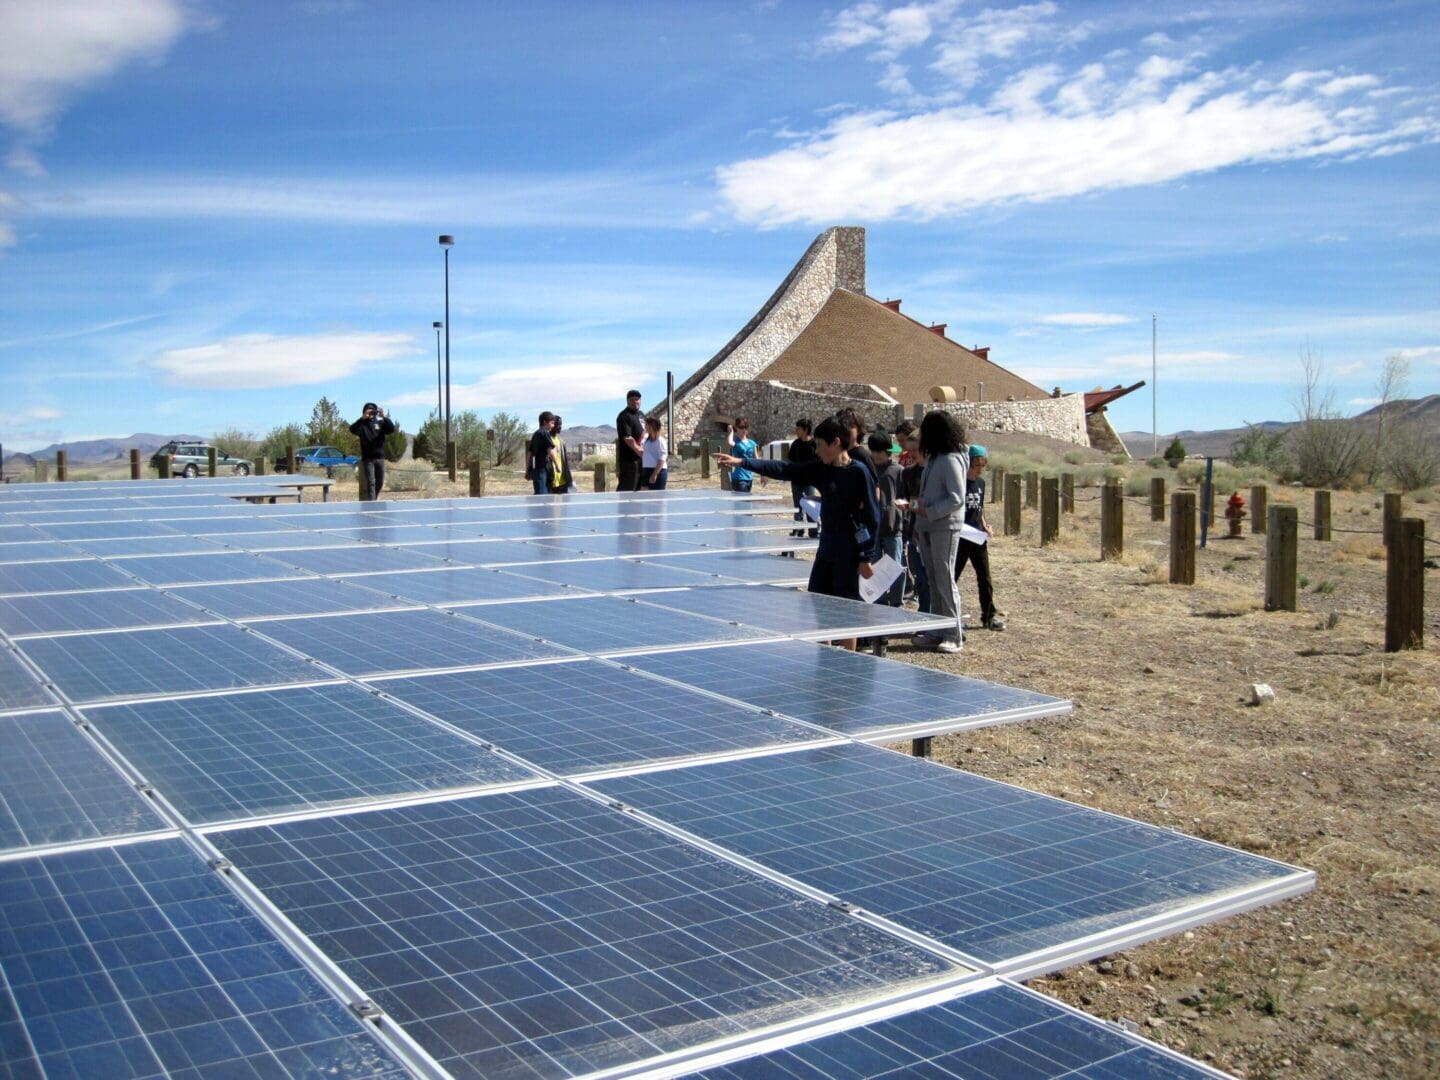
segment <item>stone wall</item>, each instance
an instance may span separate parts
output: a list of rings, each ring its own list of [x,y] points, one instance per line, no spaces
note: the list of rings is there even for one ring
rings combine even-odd
[[[712,434],[701,425],[707,413],[713,415],[717,410],[711,407],[711,398],[720,382],[731,380],[751,380],[773,362],[807,326],[837,287],[865,294],[865,231],[857,227],[833,227],[817,238],[777,290],[749,323],[718,353],[675,391],[674,431],[677,442]],[[656,413],[665,412],[663,404]]]
[[[1087,416],[1087,433],[1091,447],[1112,453],[1129,455],[1128,449],[1109,421],[1104,407]]]
[[[1087,427],[1083,393],[1073,393],[1056,397],[1019,401],[960,402],[944,405],[927,405],[926,408],[942,408],[964,419],[973,441],[982,442],[985,434],[993,432],[1020,433],[1039,435],[1085,447],[1090,445]]]

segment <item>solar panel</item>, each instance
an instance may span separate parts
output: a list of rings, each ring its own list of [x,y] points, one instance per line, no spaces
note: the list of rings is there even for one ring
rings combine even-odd
[[[736,552],[732,553],[706,553],[687,557],[681,567],[690,572],[702,572],[721,576],[736,582],[776,584],[796,586],[806,584],[811,570],[812,562],[768,554]],[[651,563],[647,560],[640,560],[641,565],[650,566],[668,565],[668,561]]]
[[[405,1075],[359,1025],[181,841],[171,839],[107,849],[68,852],[0,864],[0,893],[6,897],[5,918],[0,925],[0,964],[6,976],[0,994],[13,1018],[3,1045],[6,1076],[324,1076],[401,1078]]]
[[[465,534],[493,539],[510,539],[519,540],[552,537],[562,535],[559,523],[552,520],[524,520],[502,521],[475,519],[468,520],[458,519],[452,525],[450,531],[458,535]]]
[[[362,626],[345,617],[316,617],[268,621],[258,625],[260,632],[353,676],[488,664],[515,663],[568,655],[567,650],[467,618],[431,610],[401,610],[365,614]]]
[[[218,542],[198,537],[174,535],[107,539],[90,539],[71,542],[74,548],[99,557],[107,558],[149,555],[180,555],[214,553],[223,551]]]
[[[951,732],[1069,712],[1069,701],[910,664],[808,642],[782,641],[751,647],[697,649],[627,656],[626,663],[649,672],[866,741],[878,742]]]
[[[1310,888],[1314,875],[1279,863],[885,750],[849,744],[600,781],[596,786],[612,796],[778,871],[927,935],[1005,972],[1039,973],[1113,950],[1117,941],[1135,942]]]
[[[906,1014],[889,1017],[694,1074],[698,1080],[862,1080],[878,1076],[964,1077],[968,1080],[1082,1080],[1201,1080],[1222,1074],[1011,983],[986,983],[974,992]]]
[[[234,625],[223,624],[176,628],[24,639],[19,646],[71,702],[81,703],[139,696],[180,694],[262,685],[315,681],[326,676],[310,664]]]
[[[132,588],[97,592],[0,598],[0,630],[12,635],[41,634],[167,625],[213,621],[213,616],[152,589]]]
[[[330,685],[210,697],[165,700],[85,709],[88,720],[192,822],[212,822],[344,805],[364,801],[531,780],[531,772],[353,685]]]
[[[165,828],[164,822],[126,779],[108,763],[67,716],[58,710],[11,717],[0,717],[0,807],[0,849],[8,850],[151,832]],[[7,914],[11,897],[3,892]],[[0,1047],[0,1065],[8,1057]]]
[[[207,538],[210,542],[224,545],[229,548],[260,553],[266,553],[313,548],[347,547],[350,541],[332,534],[301,531],[298,527],[281,531],[233,533]]]
[[[954,628],[955,620],[878,604],[871,604],[815,593],[776,589],[763,589],[748,584],[660,594],[646,599],[647,603],[704,616],[741,622],[765,631],[819,639],[827,639],[880,634],[908,634],[930,629]]]
[[[341,542],[361,542],[379,544],[397,544],[434,539],[434,530],[422,524],[409,525],[390,522],[374,524],[369,523],[341,529],[326,529],[323,534]]]
[[[542,604],[514,603],[493,604],[470,612],[474,617],[577,650],[597,654],[643,651],[672,646],[741,639],[763,636],[757,631],[662,608],[644,607],[621,597],[598,596],[561,599]]]
[[[76,560],[0,565],[0,595],[35,595],[71,591],[123,587],[134,583],[122,573],[97,559]]]
[[[213,554],[192,554],[181,557],[162,557],[150,556],[115,559],[112,565],[144,583],[160,586],[195,583],[214,583],[259,580],[301,576],[300,572],[282,562],[246,553],[224,552]]]
[[[279,520],[271,520],[248,513],[242,509],[237,511],[233,517],[210,517],[171,521],[172,526],[177,530],[199,536],[222,536],[239,533],[268,532],[279,534],[293,530]]]
[[[156,522],[118,520],[113,515],[105,520],[69,523],[58,522],[41,525],[44,534],[60,540],[114,539],[140,537],[171,536],[177,535],[177,531]]]
[[[572,792],[552,787],[216,833],[209,838],[305,933],[454,1076],[573,1075],[623,1065],[899,989],[922,987],[955,975],[958,969],[819,903],[809,901]]]
[[[563,586],[492,569],[459,567],[433,571],[416,571],[364,576],[355,580],[364,587],[415,602],[440,605],[461,604],[567,595],[569,591]]]
[[[528,564],[508,567],[507,573],[529,579],[600,592],[620,592],[678,588],[715,584],[715,578],[683,568],[689,563],[661,563],[637,565],[629,560],[615,559],[583,559],[578,561],[567,561]]]
[[[40,562],[50,562],[65,559],[86,558],[89,554],[78,546],[48,540],[31,542],[0,543],[0,564],[18,564]]]
[[[4,645],[0,643],[0,709],[9,710],[57,704],[17,655]]]
[[[350,575],[418,569],[433,569],[444,565],[441,560],[409,548],[403,549],[358,544],[349,547],[299,550],[271,553],[270,557],[311,572],[329,575]]]
[[[606,663],[585,661],[388,680],[375,684],[389,695],[443,719],[546,770],[565,775],[814,740],[816,731],[678,688]]]
[[[404,604],[382,593],[353,584],[322,578],[299,578],[260,584],[251,583],[187,586],[174,589],[173,595],[232,619],[246,619],[393,608]]]
[[[624,556],[667,556],[694,552],[693,548],[677,540],[673,540],[662,534],[596,534],[582,537],[559,537],[545,541],[545,546],[570,555],[560,557],[601,556],[609,558]]]

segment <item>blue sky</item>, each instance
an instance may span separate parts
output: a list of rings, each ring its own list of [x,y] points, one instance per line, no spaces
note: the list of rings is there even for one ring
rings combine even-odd
[[[349,414],[376,399],[413,431],[435,399],[435,321],[442,317],[440,232],[451,233],[451,364],[455,409],[563,412],[570,425],[611,421],[629,384],[658,399],[667,368],[683,379],[746,322],[817,233],[833,223],[868,227],[869,288],[1039,384],[1077,390],[1150,378],[1151,313],[1159,317],[1160,431],[1292,418],[1303,350],[1320,359],[1340,410],[1367,408],[1387,355],[1409,360],[1411,396],[1440,392],[1440,15],[1434,1],[1335,3],[866,3],[384,3],[359,0],[0,0],[0,438],[7,451],[102,435],[253,430],[303,418],[322,394]],[[1149,430],[1152,404],[1147,390],[1111,408],[1117,428]]]

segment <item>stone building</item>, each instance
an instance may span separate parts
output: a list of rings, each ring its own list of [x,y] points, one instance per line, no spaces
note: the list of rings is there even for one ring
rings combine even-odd
[[[861,411],[871,426],[892,429],[900,412],[910,416],[916,405],[946,409],[963,417],[972,432],[1021,432],[1042,435],[1083,446],[1108,444],[1114,434],[1100,407],[1087,411],[1086,394],[1044,390],[988,359],[989,347],[966,348],[946,336],[946,325],[924,325],[901,312],[901,300],[878,301],[866,293],[865,230],[858,227],[833,227],[820,234],[755,316],[713,357],[674,390],[674,430],[677,441],[716,436],[735,415],[750,417],[757,440],[789,437],[796,416],[824,417],[847,405]]]

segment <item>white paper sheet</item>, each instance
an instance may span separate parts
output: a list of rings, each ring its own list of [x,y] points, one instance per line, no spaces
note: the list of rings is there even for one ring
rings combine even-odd
[[[860,577],[859,582],[859,593],[862,600],[868,603],[873,603],[884,594],[903,572],[901,565],[888,554],[872,565],[873,575],[869,578]]]
[[[817,522],[820,520],[820,501],[802,497],[799,503],[799,507],[809,520]]]
[[[960,532],[960,537],[965,540],[969,541],[978,545],[982,545],[986,543],[988,539],[988,534],[983,530],[966,524],[962,524]]]

